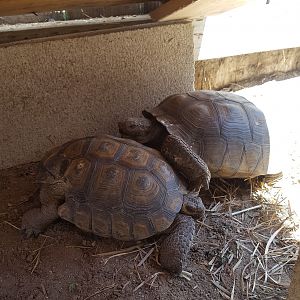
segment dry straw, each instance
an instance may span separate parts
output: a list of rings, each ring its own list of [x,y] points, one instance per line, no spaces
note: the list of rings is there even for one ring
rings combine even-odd
[[[240,184],[238,188],[235,181],[216,180],[212,186],[211,191],[214,201],[207,213],[213,216],[217,216],[230,218],[234,225],[228,241],[224,241],[218,252],[209,262],[207,267],[212,277],[212,282],[218,290],[220,295],[225,299],[269,299],[286,299],[290,278],[299,250],[299,246],[292,236],[296,228],[292,213],[286,204],[278,182],[264,182],[260,179],[250,182],[250,191],[248,199],[239,196],[248,188]],[[223,273],[230,268],[230,284],[228,284],[228,272],[226,273],[227,279],[226,284],[222,283]],[[242,290],[242,296],[234,298],[238,284]],[[227,259],[223,259],[228,250],[230,254]]]

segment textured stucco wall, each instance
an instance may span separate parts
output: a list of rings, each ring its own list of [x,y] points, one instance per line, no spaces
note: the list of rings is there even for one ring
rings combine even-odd
[[[45,151],[72,138],[100,133],[117,134],[117,121],[127,117],[139,115],[142,109],[152,107],[168,95],[193,89],[194,73],[192,24],[174,24],[169,25],[69,39],[22,44],[0,49],[0,169],[23,163],[40,160]]]

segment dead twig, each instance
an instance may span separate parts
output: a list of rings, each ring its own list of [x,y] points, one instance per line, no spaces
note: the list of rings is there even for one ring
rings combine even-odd
[[[119,254],[126,253],[133,250],[138,250],[139,245],[135,245],[133,246],[119,250],[107,252],[95,254],[91,255],[96,257],[96,256],[100,257],[105,256],[109,256]]]
[[[262,205],[256,205],[258,206],[251,207],[238,211],[232,213],[231,215],[233,216],[243,213],[257,209],[262,207]]]
[[[235,276],[234,279],[233,286],[231,291],[230,300],[234,300],[235,286],[236,282],[235,281]]]
[[[153,284],[156,279],[158,275],[164,275],[168,273],[164,272],[156,272],[145,280],[140,283],[133,291],[134,292],[135,292],[143,286],[143,285],[152,280],[152,286]]]
[[[279,229],[278,229],[272,234],[267,243],[266,246],[264,256],[265,254],[265,265],[266,263],[265,277],[264,281],[266,284],[268,277],[270,278],[270,276],[268,274],[267,270],[268,258],[267,253],[268,255],[269,248],[271,244],[279,232],[284,228],[284,224],[282,224]]]
[[[5,223],[19,231],[21,231],[21,229],[8,221],[3,221],[3,223]]]
[[[230,299],[231,293],[217,282],[214,280],[212,280],[212,282],[219,290],[219,291],[223,292],[226,296],[227,299]]]
[[[124,290],[130,283],[130,281],[128,281],[123,285],[122,290],[123,292]]]
[[[97,291],[91,295],[83,299],[86,300],[87,300],[103,292],[113,288],[117,285],[113,284],[112,285],[105,287]]]
[[[205,227],[211,230],[215,229],[214,228],[210,226],[199,220],[197,220],[196,223]]]
[[[113,251],[104,253],[100,253],[92,255],[93,256],[101,257],[111,255],[106,259],[104,260],[104,264],[107,264],[108,261],[113,258],[131,254],[134,253],[139,252],[144,249],[146,249],[154,245],[156,243],[151,243],[153,244],[148,244],[143,246],[143,248],[140,247],[140,245],[134,245],[134,246],[123,249],[117,251]]]
[[[155,249],[155,247],[152,247],[150,250],[143,258],[139,263],[137,266],[138,267],[144,264],[144,263],[153,252]]]
[[[48,299],[49,299],[44,285],[45,284],[41,283],[42,292],[43,292],[45,298]]]
[[[67,245],[64,247],[68,248],[72,248],[87,249],[91,249],[95,247],[93,246],[87,246],[73,245]]]
[[[41,250],[43,249],[47,239],[47,237],[46,237],[43,242],[40,248],[38,250],[37,248],[37,253],[35,257],[32,262],[36,261],[35,262],[35,263],[31,271],[31,275],[34,272],[40,261]]]
[[[141,251],[137,249],[137,250],[130,251],[116,254],[111,256],[104,260],[104,265],[106,265],[110,259],[117,257],[118,257],[131,254],[134,253]]]
[[[192,273],[191,273],[187,271],[182,270],[182,271],[179,276],[180,277],[186,279],[188,281],[190,281],[192,277]]]

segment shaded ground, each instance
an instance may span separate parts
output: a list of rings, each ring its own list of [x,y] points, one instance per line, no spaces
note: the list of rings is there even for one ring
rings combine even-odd
[[[129,246],[116,241],[88,236],[66,222],[60,221],[44,233],[52,237],[47,238],[43,236],[36,239],[23,240],[18,230],[6,223],[1,223],[0,228],[0,283],[1,287],[0,294],[1,299],[63,299],[83,299],[100,290],[107,288],[107,290],[95,295],[100,299],[140,299],[144,297],[148,299],[183,299],[187,297],[193,299],[219,299],[218,291],[209,283],[210,276],[205,266],[212,257],[212,250],[218,247],[220,240],[223,240],[225,232],[220,221],[214,220],[209,225],[215,227],[208,236],[205,227],[199,230],[198,235],[203,242],[198,244],[197,240],[192,250],[190,263],[187,270],[194,275],[190,282],[181,278],[173,278],[168,275],[160,274],[151,288],[146,284],[135,292],[132,291],[138,287],[140,283],[154,274],[162,271],[155,262],[148,262],[143,266],[136,266],[145,254],[141,251],[119,257],[112,258],[105,264],[104,258],[93,257],[92,254],[112,251]],[[35,190],[36,165],[33,164],[1,172],[0,176],[1,188],[0,192],[1,218],[20,227],[20,217],[25,210],[32,206],[33,201],[27,197]],[[41,246],[43,246],[39,256],[39,261],[35,267],[37,260],[33,261]],[[145,251],[149,252],[149,246]]]
[[[297,94],[300,77],[280,82],[269,82],[253,90],[246,89],[238,93],[263,106],[264,113],[269,114],[277,136],[282,138],[280,145],[285,145],[286,150],[279,149],[279,162],[284,161],[284,178],[272,187],[257,181],[252,182],[251,187],[246,182],[234,180],[229,182],[212,181],[210,191],[207,195],[203,195],[208,212],[205,221],[197,223],[197,231],[191,251],[189,264],[185,270],[192,274],[191,280],[173,277],[165,273],[157,263],[158,245],[153,240],[147,241],[138,248],[116,241],[94,237],[83,233],[67,222],[59,221],[48,229],[45,234],[36,239],[23,240],[18,229],[22,214],[36,203],[37,199],[30,197],[36,188],[37,164],[29,164],[0,171],[0,299],[147,299],[151,300],[162,299],[238,299],[286,299],[291,276],[300,247],[292,237],[295,230],[295,223],[300,222],[299,188],[300,184],[300,167],[298,107]],[[294,220],[292,216],[294,210],[298,216]],[[100,253],[108,253],[108,255],[93,256]]]
[[[173,277],[163,272],[156,261],[158,246],[151,241],[144,242],[149,246],[140,245],[139,249],[117,241],[90,236],[83,233],[67,222],[59,221],[48,229],[43,236],[34,239],[24,240],[16,227],[20,226],[22,213],[37,201],[30,197],[36,187],[35,180],[37,172],[36,164],[29,164],[0,172],[0,219],[0,258],[0,299],[199,299],[229,299],[232,293],[234,299],[245,299],[245,292],[257,299],[267,299],[265,293],[271,293],[263,287],[259,292],[261,297],[255,292],[259,286],[258,278],[260,274],[257,267],[257,286],[253,288],[251,281],[251,268],[246,267],[250,260],[253,247],[249,235],[254,224],[262,222],[262,215],[267,215],[266,211],[251,210],[246,214],[239,213],[234,217],[229,215],[226,211],[237,211],[257,204],[249,198],[249,188],[244,182],[234,181],[229,184],[222,182],[211,183],[213,194],[207,196],[206,206],[210,208],[207,218],[197,225],[197,232],[191,252],[189,264],[185,270],[193,274],[191,280]],[[281,268],[281,283],[273,286],[272,299],[285,299],[289,278],[295,260],[291,260]],[[281,248],[288,245],[292,254],[297,250],[294,245],[283,239],[276,241],[276,246]],[[130,247],[120,255],[92,256],[96,254],[115,251]],[[258,235],[257,253],[265,248],[269,238],[260,240]],[[270,227],[278,225],[278,220],[274,220],[265,225],[260,225],[261,234]],[[248,283],[247,274],[250,274],[250,289],[245,287]],[[151,256],[143,262],[143,258],[150,252]],[[241,281],[242,275],[245,280],[243,287]],[[124,252],[135,251],[126,255]]]

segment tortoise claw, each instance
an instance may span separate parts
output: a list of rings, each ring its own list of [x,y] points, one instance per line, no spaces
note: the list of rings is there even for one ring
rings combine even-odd
[[[209,189],[209,185],[210,179],[208,178],[198,178],[198,179],[191,182],[189,186],[190,195],[191,194],[195,196],[198,196],[202,188],[205,190],[207,190]]]
[[[33,208],[25,213],[22,218],[22,222],[21,231],[22,236],[27,239],[31,237],[36,237],[43,231],[45,222],[43,218],[45,219],[45,215],[41,213],[41,209],[39,208]]]
[[[189,194],[195,197],[198,197],[201,189],[202,187],[202,183],[194,182],[190,184],[189,189]]]
[[[199,191],[189,191],[188,193],[188,197],[189,196],[193,198],[195,198],[199,197]]]
[[[22,226],[21,230],[21,234],[24,239],[28,239],[32,237],[37,238],[41,231],[35,228],[27,228]]]

